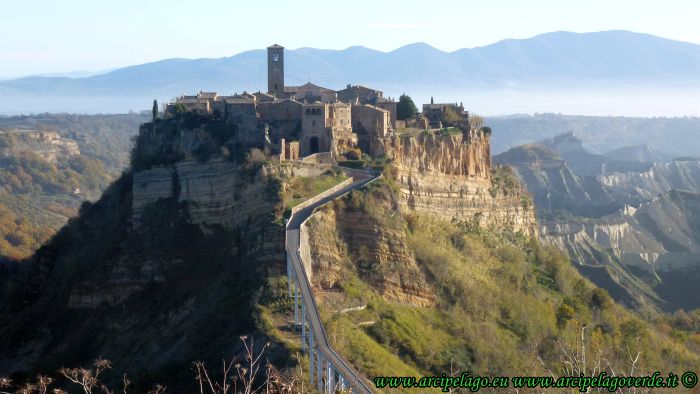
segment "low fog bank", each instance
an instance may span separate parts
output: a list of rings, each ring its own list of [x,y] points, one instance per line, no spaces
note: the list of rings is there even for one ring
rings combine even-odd
[[[385,87],[385,96],[397,98],[404,92],[412,96],[419,108],[421,104],[430,102],[432,96],[436,102],[462,102],[467,109],[474,113],[486,116],[513,114],[559,113],[568,115],[662,117],[700,116],[700,88],[684,89],[650,89],[628,90],[580,89],[566,91],[508,89],[490,90],[467,88],[431,89],[422,87],[403,90],[391,87]],[[143,96],[17,96],[5,94],[0,97],[0,115],[9,116],[13,115],[50,112],[60,112],[90,114],[103,113],[125,113],[133,111],[151,110],[154,97],[161,103],[171,100],[174,96],[149,97]]]
[[[436,102],[462,102],[467,110],[485,116],[516,114],[557,113],[571,115],[653,117],[667,117],[700,116],[700,86],[687,89],[675,88],[635,89],[631,90],[601,89],[543,90],[503,89],[496,90],[450,89],[432,90],[422,88],[409,93],[417,104],[430,102],[431,95]],[[403,91],[393,88],[388,95],[398,97]]]

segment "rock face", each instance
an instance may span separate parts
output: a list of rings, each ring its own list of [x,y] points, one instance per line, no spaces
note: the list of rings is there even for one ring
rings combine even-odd
[[[543,223],[539,231],[543,242],[554,245],[568,252],[574,261],[585,267],[605,267],[608,273],[625,291],[614,294],[618,299],[633,305],[642,305],[651,302],[670,311],[679,308],[693,309],[698,307],[697,296],[682,289],[692,285],[688,283],[700,276],[700,199],[699,193],[672,191],[663,194],[643,204],[637,209],[628,206],[619,212],[596,220],[574,219]]]
[[[566,134],[561,137],[534,144],[517,147],[494,157],[495,162],[512,165],[533,196],[540,216],[540,234],[543,241],[566,251],[582,272],[599,285],[606,288],[618,300],[634,306],[651,305],[671,310],[681,307],[691,309],[699,307],[697,293],[680,290],[689,279],[700,276],[700,250],[698,246],[698,193],[700,189],[700,159],[680,159],[666,162],[646,163],[639,161],[623,162],[620,157],[605,157],[588,152],[573,135]],[[618,171],[612,171],[613,163]]]
[[[533,196],[535,205],[538,209],[551,211],[564,209],[576,215],[593,216],[599,216],[613,213],[622,208],[624,203],[620,201],[616,202],[613,191],[606,187],[593,176],[581,176],[573,171],[558,152],[547,146],[539,144],[530,144],[517,147],[498,155],[494,156],[494,163],[512,166],[529,191]]]
[[[597,177],[601,184],[613,190],[620,199],[630,196],[639,201],[648,201],[663,193],[672,190],[685,190],[700,191],[700,160],[694,159],[680,159],[667,162],[653,164],[646,171],[618,173],[603,175]]]
[[[271,213],[270,199],[259,198],[270,192],[264,175],[257,175],[251,180],[240,167],[230,162],[221,160],[204,163],[189,161],[179,162],[171,166],[160,166],[133,173],[131,222],[133,228],[138,228],[145,212],[156,202],[170,199],[187,205],[188,222],[199,226],[206,232],[211,232],[215,225],[231,231],[245,229],[249,248],[257,250],[259,263],[264,264],[271,262],[277,263],[283,260],[283,233],[279,227],[269,225]],[[70,296],[69,307],[73,309],[88,309],[96,307],[101,303],[118,304],[152,281],[163,281],[162,262],[141,256],[125,255],[119,261],[115,262],[110,275],[105,282],[97,285],[88,281],[76,286]],[[133,274],[134,259],[138,260],[139,270],[137,275]]]
[[[187,202],[190,216],[193,223],[204,225],[220,225],[229,229],[248,223],[253,217],[270,215],[269,206],[260,197],[273,191],[267,191],[265,182],[261,181],[262,175],[258,176],[255,182],[248,183],[249,177],[245,175],[238,165],[227,161],[219,160],[201,164],[195,161],[182,161],[170,166],[162,166],[136,172],[133,179],[133,221],[138,222],[145,206],[160,199],[175,198],[180,202]]]
[[[402,169],[427,175],[446,175],[464,177],[474,180],[488,181],[490,166],[490,147],[488,137],[480,132],[474,131],[466,137],[463,133],[439,135],[422,133],[415,137],[407,137],[397,136],[392,140],[393,156]]]
[[[373,216],[359,206],[353,207],[351,198],[319,212],[308,221],[306,234],[302,234],[302,242],[307,243],[308,247],[302,248],[310,251],[307,261],[312,261],[311,274],[312,285],[321,290],[334,290],[343,279],[343,271],[351,270],[376,289],[389,300],[421,306],[430,306],[434,304],[435,297],[417,263],[414,255],[407,245],[405,230],[398,220],[399,214],[392,219],[391,211],[395,213],[386,194],[379,193],[380,197],[372,200],[381,205]],[[377,212],[383,212],[382,216],[376,216]],[[359,198],[356,194],[353,198]]]
[[[536,234],[536,224],[533,207],[522,198],[522,191],[517,179],[506,188],[495,185],[492,176],[489,137],[482,132],[473,130],[469,133],[435,135],[423,133],[415,137],[397,136],[393,138],[387,149],[389,157],[393,158],[392,164],[400,190],[400,204],[407,209],[434,213],[450,219],[455,218],[461,220],[478,220],[480,225],[522,232],[527,235]]]
[[[0,131],[0,156],[10,156],[22,152],[31,152],[52,163],[56,163],[60,159],[66,158],[72,156],[80,155],[80,150],[76,141],[63,137],[56,131],[16,130],[10,131]]]

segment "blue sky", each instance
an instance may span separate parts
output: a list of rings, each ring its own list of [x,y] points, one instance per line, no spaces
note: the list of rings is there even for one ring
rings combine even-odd
[[[277,42],[288,48],[309,47],[340,49],[357,44],[384,51],[389,51],[413,42],[425,42],[440,49],[450,51],[460,48],[486,45],[507,38],[525,38],[542,33],[560,30],[582,32],[621,29],[652,34],[700,44],[699,2],[691,0],[605,0],[569,1],[565,0],[413,1],[408,0],[340,1],[246,1],[220,0],[198,1],[170,0],[62,0],[36,0],[32,1],[4,1],[0,7],[4,16],[0,29],[0,78],[40,73],[107,69],[168,58],[224,57]]]

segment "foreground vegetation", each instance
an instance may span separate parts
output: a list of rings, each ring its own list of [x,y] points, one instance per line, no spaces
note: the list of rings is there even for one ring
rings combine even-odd
[[[346,204],[335,204],[336,215],[343,215],[350,205],[364,209],[367,220],[405,229],[409,248],[416,258],[436,298],[435,307],[422,307],[388,301],[374,284],[363,279],[373,275],[366,272],[367,266],[344,269],[340,283],[342,300],[326,306],[324,312],[326,328],[336,349],[368,377],[392,375],[421,376],[468,371],[472,374],[494,376],[535,375],[576,376],[602,370],[620,375],[644,375],[657,370],[674,371],[697,370],[700,366],[700,311],[657,316],[645,319],[614,303],[606,291],[596,287],[581,276],[562,252],[516,234],[500,233],[461,222],[451,222],[422,214],[406,213],[402,219],[384,210],[370,209],[382,204],[375,199],[386,198],[387,193],[368,192],[348,197]],[[366,306],[361,310],[339,313],[340,308]],[[352,198],[361,200],[361,204],[352,204]],[[384,268],[368,266],[376,271]]]

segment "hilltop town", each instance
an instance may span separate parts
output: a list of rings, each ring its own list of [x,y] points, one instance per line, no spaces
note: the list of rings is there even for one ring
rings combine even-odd
[[[399,133],[408,133],[429,130],[455,132],[459,130],[467,135],[472,134],[483,127],[481,117],[469,115],[461,103],[432,103],[423,105],[422,112],[405,119],[397,119],[397,101],[384,96],[382,91],[359,85],[348,84],[344,89],[336,90],[318,86],[310,82],[300,86],[285,86],[284,47],[276,44],[267,48],[268,90],[263,92],[220,95],[215,92],[200,92],[195,95],[182,95],[166,105],[165,114],[171,117],[186,112],[194,113],[219,119],[237,125],[239,133],[265,135],[266,146],[283,160],[292,160],[313,154],[326,152],[335,158],[353,149],[357,148],[373,157],[386,155],[387,139]]]
[[[284,47],[275,44],[267,48],[268,91],[228,95],[201,91],[195,95],[183,95],[165,105],[164,116],[157,118],[158,107],[154,108],[154,121],[141,126],[136,148],[132,156],[132,166],[135,171],[134,206],[139,207],[172,194],[169,185],[173,167],[202,164],[219,165],[210,160],[243,162],[255,148],[259,157],[263,152],[268,163],[285,164],[281,169],[292,168],[290,174],[307,173],[298,167],[313,163],[358,168],[374,167],[390,174],[396,185],[398,203],[407,209],[428,212],[450,219],[477,221],[484,226],[493,226],[531,234],[535,233],[534,216],[526,196],[521,196],[518,182],[502,168],[491,169],[490,129],[480,116],[469,113],[461,103],[425,103],[420,112],[408,95],[402,95],[398,101],[385,96],[382,91],[350,83],[338,91],[309,83],[299,86],[284,86]],[[206,220],[216,221],[227,216],[218,214]],[[221,208],[228,204],[206,202]]]

